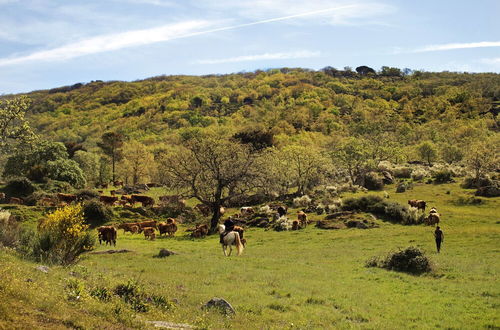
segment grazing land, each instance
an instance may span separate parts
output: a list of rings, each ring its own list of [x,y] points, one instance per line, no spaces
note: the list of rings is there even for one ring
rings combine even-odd
[[[54,266],[47,274],[34,269],[38,264],[20,260],[7,250],[1,251],[0,272],[2,279],[0,287],[0,328],[50,327],[54,328],[93,327],[115,328],[144,327],[147,321],[158,320],[189,324],[201,328],[401,328],[497,328],[500,324],[498,310],[500,302],[499,221],[500,198],[484,198],[480,205],[458,205],[457,199],[474,191],[463,190],[457,183],[438,185],[421,183],[404,193],[396,194],[394,185],[386,186],[390,199],[405,204],[409,198],[425,199],[429,206],[436,206],[442,216],[440,225],[446,235],[441,255],[434,252],[433,227],[421,225],[406,226],[378,220],[379,227],[371,229],[321,230],[311,224],[304,230],[283,232],[250,227],[245,234],[248,244],[242,256],[224,257],[216,234],[203,239],[190,239],[185,231],[188,226],[182,225],[174,238],[158,238],[154,241],[145,240],[143,236],[119,231],[116,249],[126,249],[132,252],[111,254],[83,254],[79,263],[68,267]],[[383,255],[393,249],[410,245],[422,248],[433,262],[434,270],[429,274],[418,276],[376,268],[365,268],[365,263],[370,257]],[[101,301],[90,294],[96,287],[112,289],[131,280],[145,292],[165,296],[169,302],[168,308],[151,310],[144,313],[136,312],[115,295],[108,301]],[[216,311],[205,311],[200,307],[213,297],[222,297],[231,303],[237,312],[235,316],[225,316]],[[166,258],[153,258],[162,247],[178,253]],[[309,214],[311,221],[322,219],[324,215]],[[109,250],[109,246],[98,246],[96,251]],[[236,213],[236,209],[228,209],[228,214]],[[290,209],[288,213],[294,216],[296,209]],[[364,192],[344,196],[360,196]]]

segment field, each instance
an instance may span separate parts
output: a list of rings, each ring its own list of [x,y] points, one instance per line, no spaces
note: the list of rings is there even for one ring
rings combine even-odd
[[[174,238],[162,238],[152,242],[144,240],[143,236],[119,233],[117,249],[127,249],[133,252],[118,254],[86,254],[78,264],[70,267],[53,267],[48,274],[33,270],[36,265],[17,259],[7,252],[0,252],[0,274],[5,281],[0,281],[0,316],[0,328],[22,328],[46,326],[56,328],[115,328],[144,327],[147,321],[158,320],[189,324],[199,328],[271,329],[293,328],[308,329],[331,328],[436,328],[459,329],[499,328],[500,286],[499,280],[500,198],[484,199],[481,205],[461,205],[460,198],[471,193],[460,188],[457,184],[431,185],[419,184],[406,193],[396,194],[393,186],[386,187],[391,199],[403,203],[412,198],[425,199],[430,206],[436,206],[442,215],[441,226],[445,235],[442,254],[436,254],[433,238],[433,228],[424,226],[404,226],[378,220],[380,228],[368,229],[322,230],[310,225],[305,230],[290,232],[277,232],[251,228],[246,233],[248,245],[242,256],[224,257],[216,236],[198,240],[187,238],[183,226]],[[169,309],[136,314],[115,297],[110,302],[102,302],[88,295],[93,287],[111,288],[130,280],[135,281],[142,290],[167,297],[174,304]],[[365,261],[371,257],[383,255],[396,248],[410,245],[421,247],[433,261],[435,270],[427,275],[417,276],[376,268],[365,268]],[[215,311],[204,311],[200,307],[212,297],[222,297],[232,304],[236,311],[235,316],[225,316]],[[162,247],[179,253],[163,259],[153,258]],[[75,299],[68,287],[68,281],[79,283],[81,295]],[[106,246],[99,246],[96,251],[108,250]],[[314,221],[322,216],[310,215]]]

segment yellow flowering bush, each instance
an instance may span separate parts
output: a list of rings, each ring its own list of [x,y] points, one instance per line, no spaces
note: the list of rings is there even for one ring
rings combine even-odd
[[[74,262],[80,254],[93,248],[95,239],[91,233],[87,231],[89,226],[85,223],[82,205],[76,204],[58,209],[52,213],[48,214],[46,218],[39,224],[38,233],[33,246],[33,257],[38,261],[49,263],[68,264]]]

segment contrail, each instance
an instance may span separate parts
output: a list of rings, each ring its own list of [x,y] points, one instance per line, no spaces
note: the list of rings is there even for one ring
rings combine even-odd
[[[315,15],[355,7],[358,5],[345,5],[302,13],[241,24],[205,30],[196,32],[182,33],[190,30],[211,24],[206,21],[191,21],[184,23],[180,23],[148,29],[140,30],[134,30],[126,32],[93,37],[47,50],[39,51],[24,56],[14,57],[0,58],[0,66],[4,66],[32,61],[44,61],[68,59],[82,56],[131,47],[185,38],[218,32],[236,29],[297,18]],[[181,33],[177,36],[173,35],[176,31]]]

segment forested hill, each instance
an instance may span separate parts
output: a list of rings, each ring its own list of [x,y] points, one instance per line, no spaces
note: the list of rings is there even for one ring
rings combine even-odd
[[[275,136],[293,136],[297,134],[317,136],[361,136],[375,134],[407,147],[427,139],[439,144],[459,143],[466,137],[478,137],[498,129],[497,115],[500,96],[500,75],[491,73],[478,74],[414,72],[405,75],[400,69],[384,67],[377,74],[369,70],[347,71],[325,68],[319,71],[287,68],[225,75],[191,76],[161,76],[134,82],[100,81],[27,93],[32,100],[30,120],[36,131],[45,138],[55,141],[81,143],[92,150],[104,132],[115,131],[149,146],[166,141],[180,128],[222,126],[233,132],[264,131]]]

